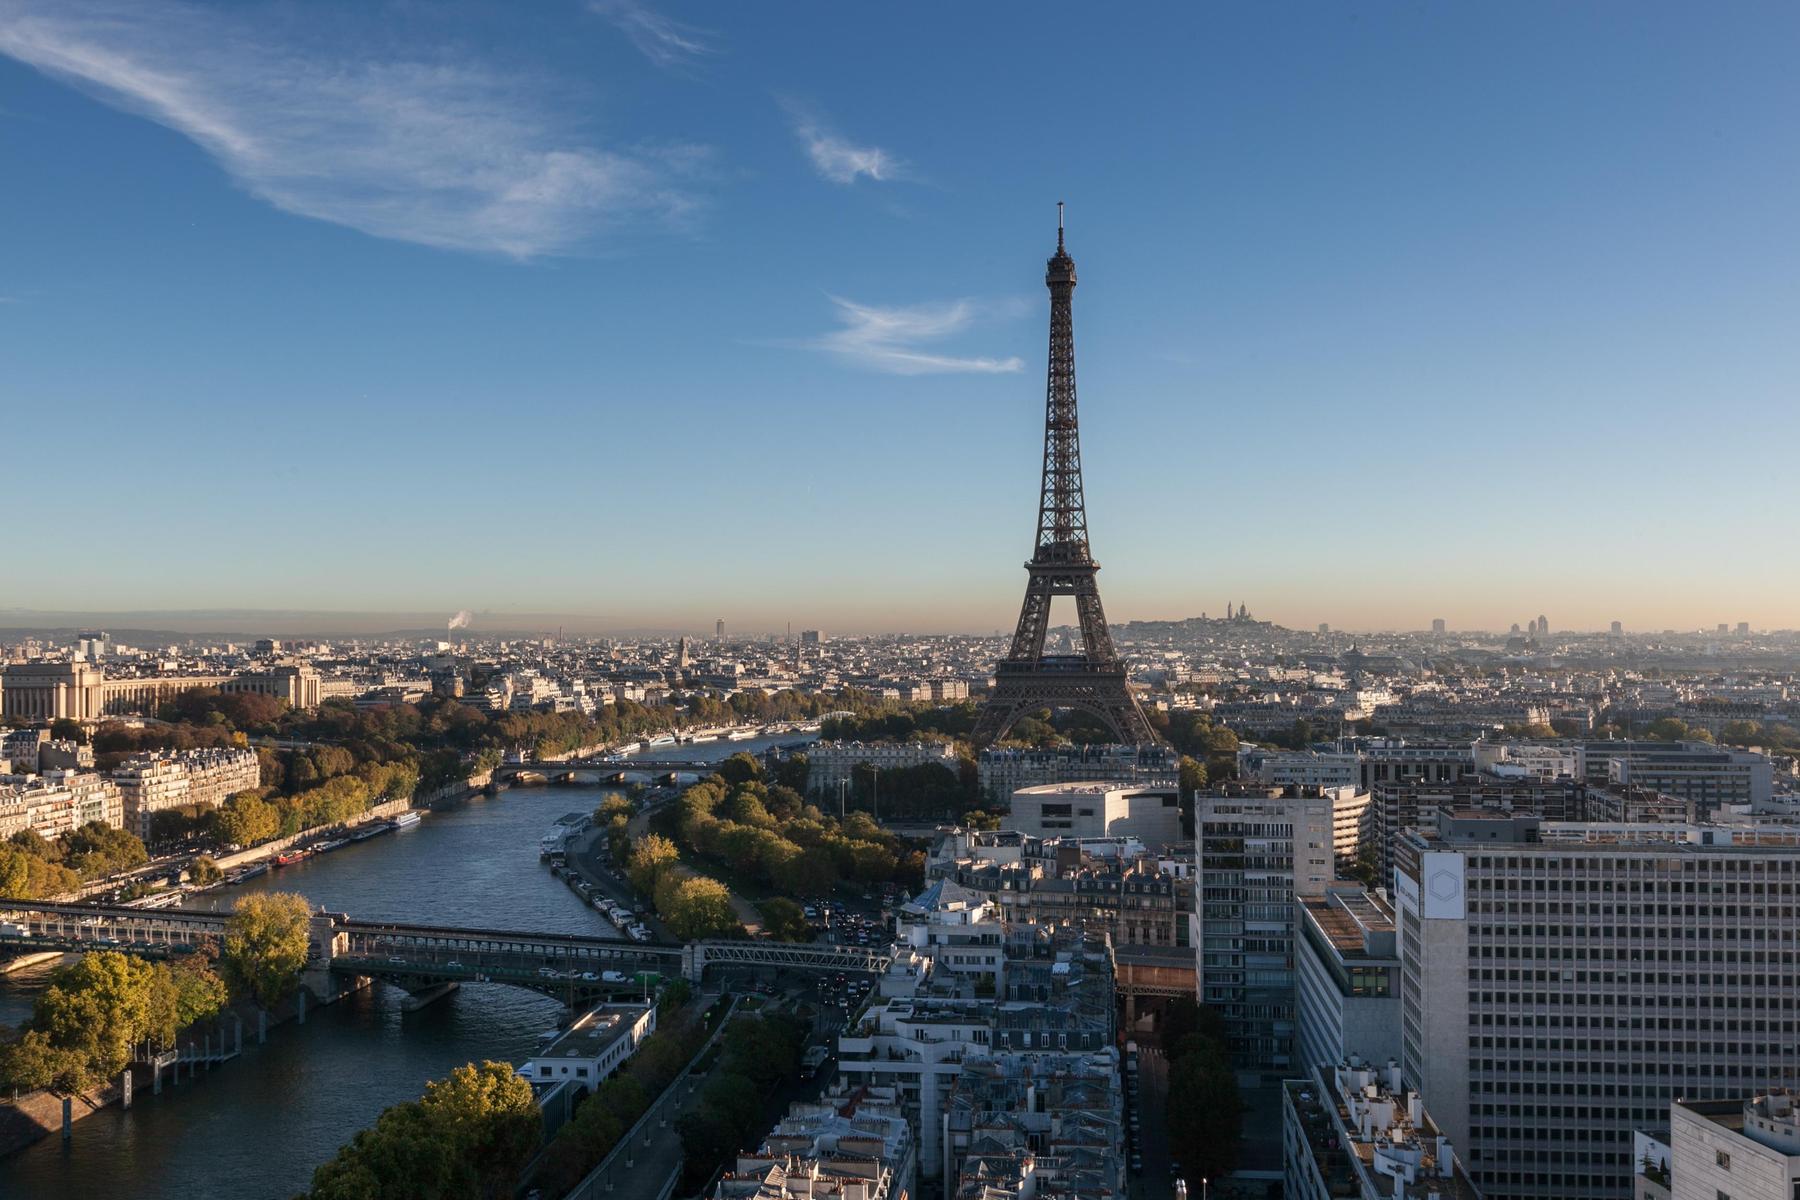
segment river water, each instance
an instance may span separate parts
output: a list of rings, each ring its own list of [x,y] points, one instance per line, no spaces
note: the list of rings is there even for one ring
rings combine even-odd
[[[290,1023],[273,1029],[266,1046],[247,1044],[243,1057],[155,1097],[143,1090],[130,1113],[112,1107],[76,1124],[69,1153],[54,1136],[0,1162],[0,1200],[88,1200],[115,1195],[152,1200],[229,1197],[233,1200],[285,1200],[307,1188],[313,1169],[390,1104],[418,1097],[427,1082],[466,1062],[487,1059],[522,1062],[563,1013],[560,1004],[527,990],[477,983],[413,1013],[400,1012],[400,991],[380,984],[310,1013],[304,1027]],[[590,934],[610,932],[606,921],[542,868],[538,841],[559,815],[593,810],[604,787],[518,788],[428,814],[419,826],[351,845],[296,866],[276,869],[249,884],[198,898],[204,904],[228,905],[249,890],[298,891],[312,903],[359,917],[475,927]],[[15,1023],[27,1015],[49,967],[0,976],[0,1021]],[[710,743],[644,752],[646,757],[713,759],[799,737]]]

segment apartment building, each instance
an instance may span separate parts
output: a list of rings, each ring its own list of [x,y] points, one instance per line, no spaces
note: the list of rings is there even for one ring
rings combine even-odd
[[[988,905],[946,881],[938,881],[905,908],[895,957],[875,999],[838,1041],[838,1072],[849,1083],[897,1088],[907,1115],[920,1134],[920,1172],[935,1179],[944,1175],[944,1103],[970,1057],[1012,1053],[1112,1054],[1115,1034],[1112,952],[1104,936],[1026,926],[1004,926],[996,939]]]
[[[1382,881],[1390,881],[1397,841],[1406,830],[1434,824],[1438,810],[1476,808],[1533,814],[1548,820],[1577,821],[1588,818],[1586,785],[1574,778],[1547,779],[1520,775],[1497,776],[1484,774],[1462,776],[1446,782],[1409,779],[1378,782],[1373,788],[1369,825],[1375,840]]]
[[[152,814],[191,803],[216,807],[234,794],[260,786],[260,763],[255,751],[237,748],[209,748],[185,751],[159,751],[130,757],[113,770],[112,777],[122,796],[125,827],[139,837],[148,838]]]
[[[1192,859],[1151,853],[1139,842],[1084,842],[1073,839],[1029,839],[1002,831],[993,834],[951,835],[926,864],[928,877],[947,879],[982,896],[997,909],[1003,922],[1075,927],[1106,932],[1115,946],[1138,945],[1188,947],[1193,909]]]
[[[968,1058],[944,1104],[942,1148],[945,1195],[954,1200],[989,1200],[998,1195],[1029,1196],[1037,1200],[1078,1200],[1126,1194],[1123,1095],[1116,1050],[1109,1048],[1094,1054],[1010,1053]]]
[[[1297,898],[1323,896],[1333,878],[1332,798],[1310,789],[1263,789],[1235,786],[1196,795],[1196,905],[1200,935],[1196,958],[1199,1000],[1219,1011],[1225,1022],[1233,1064],[1247,1082],[1278,1082],[1293,1071],[1295,1050]]]
[[[980,790],[994,805],[1004,804],[1010,796],[1022,788],[1079,781],[1106,781],[1142,786],[1172,786],[1178,782],[1178,756],[1166,746],[1089,746],[1061,749],[989,749],[981,751],[977,760]]]
[[[807,786],[809,794],[822,801],[837,802],[840,786],[855,789],[854,773],[858,768],[871,767],[881,772],[930,764],[938,765],[955,772],[958,764],[954,747],[947,743],[929,742],[853,742],[818,742],[807,748],[808,771]]]
[[[1636,787],[1696,801],[1704,815],[1727,805],[1768,803],[1773,793],[1773,763],[1766,755],[1699,742],[1591,741],[1584,744],[1586,780],[1591,784]]]
[[[1284,1081],[1282,1088],[1283,1125],[1282,1136],[1284,1200],[1482,1200],[1482,1196],[1455,1153],[1453,1144],[1429,1118],[1416,1091],[1405,1090],[1399,1068],[1344,1065],[1314,1069],[1305,1077]]]
[[[123,828],[123,800],[119,789],[107,777],[91,772],[54,770],[35,775],[0,775],[0,840],[27,829],[51,840],[91,821]]]
[[[1301,786],[1328,788],[1359,785],[1361,781],[1361,756],[1353,752],[1336,753],[1274,749],[1247,743],[1240,746],[1236,757],[1239,781],[1280,787]]]
[[[1800,1056],[1800,969],[1795,963],[1800,899],[1800,826],[1549,823],[1533,816],[1442,812],[1435,828],[1404,833],[1396,866],[1395,914],[1401,963],[1402,1066],[1439,1124],[1463,1150],[1475,1182],[1494,1200],[1613,1200],[1633,1192],[1633,1130],[1658,1124],[1672,1100],[1738,1098],[1792,1075]]]
[[[908,1200],[916,1194],[917,1140],[893,1088],[837,1088],[823,1095],[817,1103],[794,1102],[754,1153],[740,1153],[711,1191],[712,1200]]]

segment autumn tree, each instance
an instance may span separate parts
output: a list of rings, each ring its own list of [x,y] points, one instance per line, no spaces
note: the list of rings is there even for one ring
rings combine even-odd
[[[226,979],[239,991],[253,998],[263,1008],[272,1008],[296,988],[298,975],[305,965],[309,944],[310,909],[306,900],[298,895],[278,892],[243,897],[227,923],[221,964]]]

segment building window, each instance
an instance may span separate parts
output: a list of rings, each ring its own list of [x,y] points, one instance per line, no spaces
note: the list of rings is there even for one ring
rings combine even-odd
[[[1717,1166],[1725,1170],[1731,1170],[1731,1157],[1729,1153],[1718,1149],[1715,1153],[1715,1159]],[[1721,1193],[1721,1200],[1729,1200],[1729,1197],[1724,1197]]]

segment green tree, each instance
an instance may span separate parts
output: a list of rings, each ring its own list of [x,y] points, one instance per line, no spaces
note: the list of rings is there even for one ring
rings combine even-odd
[[[653,893],[663,872],[679,861],[679,853],[673,842],[656,834],[649,834],[633,842],[627,873],[633,885],[639,892],[649,895]]]
[[[201,855],[193,859],[188,868],[189,877],[195,885],[206,886],[219,882],[223,877],[223,872],[209,855]]]
[[[1244,1108],[1235,1077],[1217,1042],[1197,1036],[1184,1039],[1185,1052],[1170,1060],[1166,1111],[1171,1156],[1180,1160],[1190,1182],[1203,1178],[1221,1179],[1237,1168],[1241,1147]]]
[[[511,1064],[488,1061],[456,1068],[446,1079],[428,1084],[420,1105],[439,1138],[472,1172],[482,1197],[511,1197],[516,1189],[518,1174],[540,1143],[542,1118],[529,1083],[515,1073]]]
[[[88,1084],[88,1071],[78,1052],[54,1046],[44,1031],[28,1029],[19,1039],[0,1048],[0,1086],[16,1093],[47,1089],[65,1093],[79,1092]]]
[[[673,934],[684,941],[715,936],[731,931],[737,924],[730,902],[729,893],[723,884],[706,877],[692,876],[679,880],[664,879],[657,887],[657,911]]]
[[[315,1169],[308,1197],[313,1200],[477,1200],[472,1172],[438,1140],[438,1130],[417,1101],[385,1109],[371,1128],[359,1132],[332,1160]]]
[[[277,808],[249,790],[230,797],[217,811],[215,817],[216,836],[223,843],[248,847],[271,840],[279,834],[281,819]]]
[[[720,763],[717,769],[717,775],[728,787],[761,779],[763,774],[760,762],[752,755],[746,752],[738,752]]]
[[[184,1028],[197,1022],[211,1019],[223,1010],[229,998],[227,984],[214,970],[211,960],[199,953],[176,958],[169,968],[176,991],[177,1017],[178,1028]]]
[[[74,1057],[59,1062],[60,1085],[74,1091],[114,1077],[131,1061],[135,1046],[153,1040],[165,1045],[172,1041],[174,1031],[167,1026],[173,1015],[166,967],[159,970],[149,963],[114,951],[97,951],[57,970],[35,1002],[30,1027],[43,1034],[49,1047]]]
[[[759,905],[765,931],[777,940],[793,942],[807,942],[813,939],[813,930],[806,920],[802,906],[789,898],[775,897],[764,901]]]
[[[100,878],[143,865],[149,859],[143,842],[133,834],[100,821],[90,821],[64,835],[60,840],[64,861],[86,879]]]
[[[1207,771],[1205,763],[1183,754],[1178,761],[1178,779],[1181,799],[1185,802],[1191,802],[1196,793],[1205,788],[1207,781]]]
[[[297,894],[269,893],[244,897],[227,923],[221,964],[226,980],[265,1009],[276,1005],[296,988],[298,974],[305,965],[309,943],[310,910],[307,901]]]

